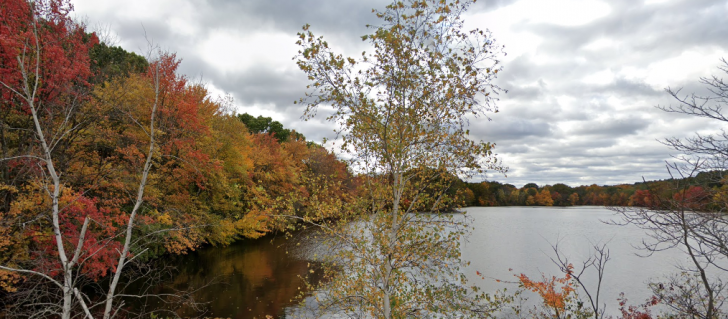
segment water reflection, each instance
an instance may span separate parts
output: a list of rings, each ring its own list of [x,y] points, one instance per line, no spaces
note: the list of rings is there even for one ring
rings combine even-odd
[[[178,271],[172,278],[154,290],[158,293],[204,286],[214,278],[216,282],[195,292],[194,297],[195,301],[205,303],[205,313],[190,307],[184,307],[175,311],[179,316],[186,317],[204,316],[230,318],[265,318],[267,314],[277,318],[285,314],[283,309],[296,303],[294,299],[305,287],[299,277],[309,274],[308,262],[294,257],[292,253],[288,253],[291,244],[282,236],[252,240],[244,240],[225,247],[210,247],[181,256],[170,257],[166,262],[176,266]],[[163,304],[149,305],[153,307],[164,307]]]
[[[537,278],[540,272],[557,276],[560,270],[549,260],[553,253],[550,245],[560,240],[563,253],[577,262],[590,256],[592,243],[608,242],[612,258],[608,264],[602,295],[607,304],[608,314],[616,314],[616,299],[621,291],[637,304],[651,295],[647,285],[648,281],[676,271],[675,264],[686,264],[685,255],[676,248],[660,252],[648,258],[637,257],[638,250],[632,246],[640,243],[646,236],[644,231],[632,226],[610,226],[601,222],[617,217],[609,210],[593,207],[547,208],[519,207],[491,207],[487,208],[466,208],[475,230],[462,248],[463,259],[471,261],[470,266],[463,269],[467,277],[488,293],[505,287],[510,291],[516,286],[497,282],[493,279],[513,280],[514,273],[524,273]],[[301,247],[291,247],[296,241],[287,241],[281,236],[239,242],[227,247],[213,247],[169,259],[169,263],[176,265],[180,271],[157,292],[172,288],[184,290],[190,287],[199,287],[217,277],[221,283],[200,290],[194,297],[198,302],[208,302],[208,313],[201,313],[187,307],[176,312],[183,317],[199,315],[228,318],[265,318],[266,314],[276,318],[287,315],[300,315],[303,309],[297,307],[294,299],[304,286],[299,277],[309,275],[308,261],[294,256],[324,254],[316,245],[306,248],[303,254]],[[587,284],[596,284],[590,273]],[[485,280],[476,275],[476,270],[485,275]]]

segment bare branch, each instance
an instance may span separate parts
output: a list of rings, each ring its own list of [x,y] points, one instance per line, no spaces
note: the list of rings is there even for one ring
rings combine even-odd
[[[94,319],[90,312],[85,302],[83,297],[79,291],[78,288],[74,287],[73,289],[75,296],[76,294],[77,299],[82,307],[86,315],[85,319],[86,318]]]
[[[25,273],[42,277],[48,280],[52,283],[58,286],[59,288],[63,288],[62,284],[51,277],[43,273],[31,270],[21,269],[4,266],[0,265],[0,269],[8,271],[21,273]]]

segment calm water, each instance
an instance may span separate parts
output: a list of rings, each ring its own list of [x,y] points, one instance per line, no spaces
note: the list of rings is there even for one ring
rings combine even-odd
[[[515,281],[514,274],[524,273],[533,278],[540,278],[540,272],[552,275],[561,275],[548,258],[555,256],[550,245],[560,241],[561,252],[576,264],[590,255],[592,243],[607,242],[611,255],[606,271],[601,298],[612,312],[618,307],[616,299],[623,291],[632,303],[637,304],[650,297],[647,281],[675,271],[674,264],[687,262],[682,253],[675,249],[657,253],[647,258],[635,256],[640,251],[633,247],[646,238],[644,231],[634,227],[606,225],[601,221],[619,219],[614,213],[603,208],[585,207],[552,208],[540,207],[496,207],[480,208],[466,208],[468,216],[472,217],[475,230],[463,248],[463,257],[472,263],[465,271],[469,278],[488,291],[506,287],[510,290],[516,286],[499,283],[493,279]],[[228,247],[212,247],[170,260],[182,270],[168,283],[182,289],[185,285],[201,285],[213,278],[223,282],[201,290],[196,296],[197,301],[209,302],[207,316],[238,318],[263,318],[267,315],[280,316],[296,304],[292,300],[298,293],[302,283],[299,277],[308,274],[308,262],[294,257],[295,246],[281,238],[268,238],[252,241],[242,241]],[[184,316],[194,316],[194,311],[187,309],[179,313]],[[483,280],[475,275],[477,270],[489,278]]]
[[[279,235],[266,237],[255,240],[243,240],[226,247],[209,247],[184,255],[172,257],[167,261],[178,269],[174,276],[162,286],[155,289],[155,293],[168,292],[172,288],[179,290],[201,287],[194,295],[195,301],[207,304],[204,312],[195,311],[189,307],[183,307],[176,311],[181,317],[194,317],[199,316],[243,319],[244,318],[264,318],[267,314],[277,318],[283,315],[285,308],[296,304],[293,300],[304,287],[298,276],[307,276],[310,262],[293,257],[296,243]],[[151,304],[150,309],[157,309],[165,305]],[[167,315],[159,313],[163,318]]]
[[[611,258],[606,267],[600,301],[606,302],[608,312],[613,313],[617,310],[619,293],[624,292],[632,305],[642,303],[651,296],[647,283],[651,279],[657,280],[670,273],[676,272],[675,264],[687,264],[689,260],[677,249],[658,252],[646,258],[638,256],[646,253],[634,247],[649,239],[644,231],[634,226],[618,226],[605,224],[604,221],[619,220],[619,216],[605,208],[584,206],[580,207],[474,207],[465,209],[472,218],[475,229],[463,250],[464,258],[471,261],[471,266],[465,271],[469,278],[489,292],[501,288],[516,288],[490,279],[482,280],[473,274],[476,270],[494,279],[514,281],[514,274],[524,273],[533,279],[540,279],[540,273],[561,276],[559,270],[549,259],[556,256],[551,246],[559,241],[559,250],[578,268],[580,262],[587,259],[593,252],[593,243],[607,243]],[[596,289],[596,272],[586,273],[588,283]]]

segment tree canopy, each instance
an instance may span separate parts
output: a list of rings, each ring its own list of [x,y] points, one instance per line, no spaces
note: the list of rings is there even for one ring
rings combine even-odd
[[[277,121],[273,121],[271,117],[265,117],[261,116],[255,117],[247,113],[236,115],[240,121],[243,122],[250,132],[254,134],[259,133],[271,133],[278,141],[283,142],[288,141],[292,134],[296,140],[305,140],[305,137],[301,134],[295,131],[291,131],[290,129],[285,129],[281,123]]]
[[[178,73],[180,59],[172,53],[152,49],[147,57],[99,42],[96,36],[71,19],[72,4],[65,0],[26,1],[10,0],[0,4],[0,188],[0,297],[14,306],[7,316],[42,318],[109,317],[132,295],[118,297],[118,280],[146,280],[145,276],[119,275],[123,272],[140,270],[151,259],[170,253],[184,253],[206,244],[228,244],[240,238],[258,238],[270,232],[286,228],[291,222],[277,215],[301,215],[312,209],[311,194],[321,194],[316,203],[344,203],[358,187],[347,165],[323,147],[307,144],[303,136],[282,127],[281,123],[258,117],[264,124],[249,130],[240,118],[229,113],[231,99],[212,96],[205,87]],[[339,188],[324,187],[323,183],[339,183]],[[91,291],[103,291],[103,295],[84,295]]]
[[[304,26],[297,43],[302,47],[297,58],[298,67],[310,78],[309,92],[298,102],[305,105],[307,119],[315,116],[320,105],[332,106],[335,112],[326,119],[339,125],[337,131],[342,151],[350,156],[352,167],[364,176],[362,195],[348,210],[346,222],[354,221],[358,229],[352,232],[346,223],[328,223],[321,228],[330,234],[335,253],[327,261],[331,267],[326,273],[330,280],[324,284],[325,298],[319,300],[320,310],[337,310],[384,318],[420,317],[448,313],[484,316],[495,302],[468,285],[459,270],[465,263],[459,257],[460,238],[467,232],[467,222],[442,215],[421,213],[439,211],[453,200],[448,191],[455,180],[451,176],[471,176],[486,169],[503,171],[492,152],[494,144],[470,139],[468,127],[468,116],[483,117],[496,110],[497,95],[503,91],[493,83],[500,69],[500,48],[486,30],[463,31],[462,15],[474,1],[394,1],[382,11],[373,10],[382,23],[371,27],[372,32],[361,37],[374,49],[372,53],[363,53],[361,57],[345,57],[332,51],[323,37],[315,37],[309,25]]]

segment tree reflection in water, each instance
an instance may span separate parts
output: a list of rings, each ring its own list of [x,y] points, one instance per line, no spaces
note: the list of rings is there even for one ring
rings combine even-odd
[[[204,303],[204,313],[186,305],[174,311],[178,316],[187,317],[204,316],[230,318],[265,318],[266,314],[277,318],[284,315],[284,309],[297,303],[296,297],[305,287],[300,278],[308,275],[315,280],[319,272],[309,273],[311,262],[295,257],[295,240],[287,241],[283,235],[277,235],[254,240],[243,240],[226,247],[208,247],[184,255],[164,257],[162,262],[176,267],[177,271],[172,277],[153,289],[153,293],[167,293],[176,290],[185,290],[197,287],[204,287],[195,292],[193,296],[195,301]],[[168,309],[164,302],[148,299],[132,306],[138,308],[145,306],[149,309]],[[215,282],[208,285],[213,277]],[[164,313],[158,312],[164,318]]]

